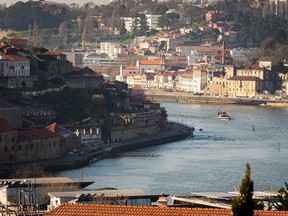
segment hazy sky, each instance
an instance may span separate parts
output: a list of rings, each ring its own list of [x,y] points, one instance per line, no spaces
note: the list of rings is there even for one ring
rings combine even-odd
[[[92,2],[99,5],[103,4],[107,4],[111,1],[109,0],[49,0],[52,2],[65,3],[69,5],[73,3],[79,4],[79,6],[81,6],[85,3],[90,2]],[[8,7],[12,4],[14,4],[20,0],[0,0],[0,4],[6,3],[7,8]],[[30,0],[21,0],[22,2],[26,2]]]

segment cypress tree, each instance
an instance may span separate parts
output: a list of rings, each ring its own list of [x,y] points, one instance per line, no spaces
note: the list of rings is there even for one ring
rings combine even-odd
[[[232,215],[235,216],[253,216],[254,204],[253,199],[252,201],[253,191],[253,181],[251,181],[250,176],[251,172],[249,163],[246,164],[245,176],[242,180],[242,182],[240,188],[240,195],[232,201]]]

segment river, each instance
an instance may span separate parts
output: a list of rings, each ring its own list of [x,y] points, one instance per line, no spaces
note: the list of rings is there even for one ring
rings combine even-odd
[[[169,120],[195,126],[194,137],[180,141],[132,151],[120,154],[115,157],[102,160],[80,169],[68,170],[57,173],[58,176],[67,176],[76,181],[96,181],[93,185],[89,186],[89,189],[96,189],[110,187],[121,189],[136,188],[142,189],[147,194],[157,194],[161,193],[168,194],[186,195],[192,192],[209,191],[222,192],[233,191],[240,186],[245,170],[245,164],[249,162],[251,169],[251,178],[254,182],[254,190],[278,190],[288,182],[288,109],[239,105],[218,105],[162,102],[161,105],[166,108]],[[217,112],[223,109],[232,115],[232,120],[226,121],[216,119]]]

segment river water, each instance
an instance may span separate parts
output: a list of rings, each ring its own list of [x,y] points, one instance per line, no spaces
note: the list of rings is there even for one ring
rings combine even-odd
[[[222,192],[233,191],[240,186],[245,170],[245,164],[249,161],[251,168],[251,178],[254,182],[254,190],[278,190],[288,182],[288,109],[239,105],[217,105],[162,102],[161,105],[166,108],[169,120],[195,126],[194,137],[180,141],[123,153],[115,157],[102,160],[83,168],[59,172],[57,176],[67,176],[76,181],[96,181],[89,189],[95,189],[109,187],[121,189],[136,188],[142,189],[147,194],[157,194],[161,193],[168,194],[186,195],[192,192],[209,191]],[[217,112],[223,109],[232,115],[232,121],[216,120]]]

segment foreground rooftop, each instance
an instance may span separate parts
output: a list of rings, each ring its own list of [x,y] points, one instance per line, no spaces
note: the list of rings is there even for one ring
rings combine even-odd
[[[111,216],[121,215],[122,216],[169,216],[231,216],[231,209],[201,208],[188,208],[166,207],[137,206],[113,205],[86,204],[67,204],[62,205],[48,213],[44,214],[47,216],[88,216],[92,215]],[[253,212],[255,216],[288,216],[288,211],[260,211],[258,210]]]

